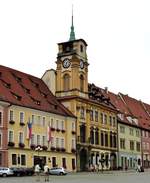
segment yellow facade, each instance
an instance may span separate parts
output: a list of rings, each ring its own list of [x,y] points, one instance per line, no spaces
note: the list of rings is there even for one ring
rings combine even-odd
[[[72,153],[72,148],[75,148],[75,144],[71,141],[76,139],[74,134],[72,134],[73,129],[72,129],[75,124],[75,118],[67,117],[55,114],[32,109],[13,105],[9,109],[8,119],[9,123],[8,128],[8,143],[10,141],[16,143],[13,147],[9,145],[8,156],[9,157],[8,164],[9,167],[13,166],[24,167],[31,167],[35,165],[35,161],[34,157],[40,157],[42,160],[42,156],[50,168],[51,167],[54,166],[53,158],[56,157],[55,165],[63,166],[62,158],[65,158],[67,171],[68,170],[72,171],[75,167],[72,167],[72,158],[75,163],[76,159],[75,153]],[[33,123],[32,128],[32,135],[34,135],[34,138],[30,139],[28,137],[27,123],[29,120]],[[31,144],[36,146],[40,145],[41,147],[46,146],[47,150],[36,151],[36,149],[31,149]],[[47,131],[49,124],[51,127],[51,134],[52,140],[48,144],[48,136]],[[23,119],[22,123],[25,123],[20,126],[20,113],[23,113]],[[23,148],[19,146],[20,139],[25,146]],[[51,150],[52,145],[56,150]],[[13,131],[13,135],[9,134]],[[21,138],[20,132],[23,134]],[[9,121],[15,121],[13,123]],[[11,155],[15,153],[17,155]],[[34,119],[32,118],[34,114]],[[53,129],[55,131],[52,131],[52,127]],[[58,152],[57,150],[58,147]]]

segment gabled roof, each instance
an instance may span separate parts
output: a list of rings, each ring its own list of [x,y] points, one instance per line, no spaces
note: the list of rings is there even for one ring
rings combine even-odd
[[[121,93],[117,94],[116,94],[112,92],[108,91],[108,89],[103,89],[98,87],[93,84],[89,84],[89,97],[91,93],[91,89],[92,87],[93,94],[92,94],[95,99],[98,97],[102,100],[105,99],[103,100],[109,99],[109,103],[114,106],[115,106],[117,110],[119,115],[118,116],[119,121],[128,124],[141,127],[150,130],[150,105],[143,103],[142,102]]]
[[[56,98],[51,92],[46,85],[42,80],[42,79],[36,77],[16,70],[0,65],[0,100],[8,102],[12,104],[21,106],[35,109],[47,112],[49,112],[65,116],[75,117],[69,110],[65,108],[62,104],[58,102]]]

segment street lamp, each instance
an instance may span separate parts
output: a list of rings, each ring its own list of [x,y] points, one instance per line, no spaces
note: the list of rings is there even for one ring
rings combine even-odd
[[[41,150],[42,152],[43,148],[39,145],[37,145],[37,148],[36,146],[35,151],[39,152],[38,153],[38,163],[40,166],[40,158],[39,154]]]

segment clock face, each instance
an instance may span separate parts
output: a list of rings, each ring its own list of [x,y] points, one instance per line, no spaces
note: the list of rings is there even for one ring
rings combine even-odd
[[[80,68],[83,69],[84,68],[84,64],[83,60],[80,60]]]
[[[67,58],[66,57],[63,61],[63,66],[64,68],[68,68],[70,65],[71,64],[69,59]]]

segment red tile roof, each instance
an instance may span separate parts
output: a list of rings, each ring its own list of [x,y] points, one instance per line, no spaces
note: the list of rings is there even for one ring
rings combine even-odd
[[[99,95],[103,94],[104,97],[110,99],[110,103],[111,103],[115,106],[118,111],[118,113],[122,114],[123,118],[118,117],[119,119],[120,120],[125,123],[132,124],[137,126],[136,121],[135,123],[134,119],[138,119],[138,126],[143,127],[141,128],[149,129],[150,131],[150,105],[148,104],[142,103],[142,102],[123,94],[119,93],[118,95],[107,90],[108,89],[103,89],[98,87],[94,85],[93,86],[99,91]],[[131,120],[129,119],[131,116]]]
[[[58,102],[56,98],[51,92],[43,81],[39,78],[33,76],[13,69],[0,65],[0,100],[6,101],[11,103],[12,104],[22,106],[39,110],[53,113],[65,116],[75,117],[74,115],[59,102]]]

